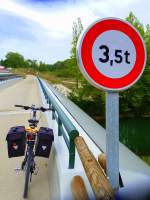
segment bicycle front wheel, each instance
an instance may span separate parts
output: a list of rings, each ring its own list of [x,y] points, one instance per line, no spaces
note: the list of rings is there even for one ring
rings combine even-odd
[[[31,165],[32,157],[30,152],[28,155],[26,166],[25,169],[25,179],[24,190],[23,197],[26,198],[27,198],[28,192],[28,186],[31,173]]]

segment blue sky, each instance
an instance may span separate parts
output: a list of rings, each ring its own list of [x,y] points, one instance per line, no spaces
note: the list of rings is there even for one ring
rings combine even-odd
[[[0,59],[4,57],[8,51],[13,51],[20,52],[25,58],[29,58],[43,61],[47,63],[53,63],[59,60],[63,60],[69,57],[70,53],[72,34],[72,24],[79,16],[81,19],[85,29],[90,23],[99,18],[110,17],[119,17],[123,19],[127,16],[130,11],[133,11],[134,13],[141,21],[145,25],[149,22],[150,18],[150,14],[149,10],[150,6],[150,1],[146,0],[126,0],[122,1],[118,0],[0,0]]]

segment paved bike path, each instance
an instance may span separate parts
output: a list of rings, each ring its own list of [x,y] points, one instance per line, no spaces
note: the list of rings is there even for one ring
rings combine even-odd
[[[37,105],[41,105],[41,101],[36,79],[32,76],[28,76],[26,79],[22,80],[15,84],[9,87],[4,90],[0,91],[0,199],[11,200],[22,200],[23,189],[24,183],[24,172],[21,171],[17,173],[14,169],[20,166],[21,160],[22,162],[23,157],[17,158],[13,158],[9,159],[7,153],[7,147],[5,138],[8,131],[11,126],[22,125],[28,125],[27,120],[30,116],[29,112],[24,111],[17,108],[13,107],[14,104],[22,104],[29,105],[33,104]],[[33,175],[32,181],[29,187],[29,195],[28,200],[49,200],[49,195],[48,172],[48,159],[40,158],[36,158],[36,162],[39,168],[38,175]],[[41,117],[39,126],[47,126],[46,120],[42,114]]]

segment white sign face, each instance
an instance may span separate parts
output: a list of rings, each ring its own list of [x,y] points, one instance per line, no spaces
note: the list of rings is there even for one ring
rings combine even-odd
[[[136,50],[133,43],[129,37],[122,32],[114,30],[110,30],[102,33],[95,41],[93,45],[92,51],[92,55],[93,61],[95,65],[99,72],[103,74],[105,76],[112,78],[120,78],[128,74],[133,69],[136,59]]]

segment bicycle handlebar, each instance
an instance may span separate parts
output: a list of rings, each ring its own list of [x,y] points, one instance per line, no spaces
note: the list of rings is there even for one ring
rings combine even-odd
[[[34,105],[30,107],[30,106],[16,105],[13,106],[18,107],[25,109],[23,110],[27,110],[40,111],[45,112],[46,111],[50,111],[51,109],[51,111],[54,109],[50,108],[39,107],[35,107]]]

